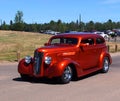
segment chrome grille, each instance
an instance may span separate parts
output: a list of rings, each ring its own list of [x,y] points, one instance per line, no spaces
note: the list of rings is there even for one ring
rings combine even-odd
[[[40,70],[42,62],[43,53],[41,52],[39,52],[35,51],[34,56],[35,61],[34,66],[34,73],[38,75],[39,73],[40,75]]]

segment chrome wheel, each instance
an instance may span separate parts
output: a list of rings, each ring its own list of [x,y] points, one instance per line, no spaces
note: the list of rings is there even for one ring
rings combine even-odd
[[[109,68],[109,61],[107,57],[105,57],[103,63],[103,67],[102,72],[104,73],[108,72]]]
[[[60,79],[61,79],[61,83],[65,83],[63,84],[68,83],[71,81],[72,77],[72,70],[70,66],[67,66],[64,71]]]

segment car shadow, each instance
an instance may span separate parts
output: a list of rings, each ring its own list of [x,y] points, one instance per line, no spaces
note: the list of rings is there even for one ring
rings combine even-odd
[[[98,72],[94,72],[84,76],[79,77],[76,79],[71,81],[77,81],[84,80],[97,75],[101,73],[100,71],[96,71]]]
[[[47,78],[31,78],[24,80],[20,77],[16,77],[18,78],[13,78],[13,81],[24,82],[35,83],[33,84],[41,83],[46,84],[55,85],[60,84],[56,78],[49,79]]]
[[[57,85],[61,85],[61,83],[59,82],[57,78],[47,79],[49,78],[31,78],[24,80],[20,77],[16,77],[18,78],[13,78],[13,81],[23,82],[27,82],[35,84],[41,83],[44,84]],[[99,72],[96,72],[89,74],[85,76],[80,77],[72,80],[72,82],[74,82],[82,80],[87,79],[94,76],[99,74],[101,72],[97,71]]]

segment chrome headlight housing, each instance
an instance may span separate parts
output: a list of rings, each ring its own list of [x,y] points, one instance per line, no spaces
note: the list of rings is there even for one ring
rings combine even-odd
[[[52,59],[51,57],[47,56],[45,58],[45,63],[49,65],[51,63]]]
[[[26,64],[30,64],[32,60],[32,57],[30,56],[26,56],[25,58],[25,62]]]

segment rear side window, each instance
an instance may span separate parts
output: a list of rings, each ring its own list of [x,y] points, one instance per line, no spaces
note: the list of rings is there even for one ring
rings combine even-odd
[[[80,42],[83,43],[88,43],[89,45],[93,45],[94,43],[94,39],[92,38],[86,38],[88,39],[84,39]]]
[[[101,38],[97,38],[96,40],[96,44],[102,44],[106,41],[105,40]]]

